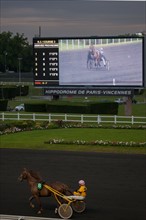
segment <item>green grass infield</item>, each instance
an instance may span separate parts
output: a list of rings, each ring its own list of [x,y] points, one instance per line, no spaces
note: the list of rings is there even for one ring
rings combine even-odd
[[[129,153],[142,154],[146,154],[146,140],[145,129],[116,129],[82,128],[58,128],[56,129],[38,130],[18,132],[7,134],[1,135],[0,140],[0,148],[6,148],[29,149],[36,149],[40,150],[44,149],[51,150],[58,150],[77,151],[96,152],[119,153]],[[129,143],[138,143],[138,145],[133,146]],[[94,144],[97,140],[98,141],[103,144]],[[108,141],[114,144],[109,144],[103,145]],[[122,146],[117,146],[119,145],[115,143],[122,143]],[[53,142],[49,143],[49,140],[56,140]],[[61,140],[59,144],[59,140]]]

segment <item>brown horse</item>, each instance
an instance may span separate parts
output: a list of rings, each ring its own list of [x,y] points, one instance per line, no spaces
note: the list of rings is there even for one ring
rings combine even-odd
[[[100,63],[101,57],[100,51],[95,49],[95,47],[93,47],[88,51],[87,60],[87,68],[91,68],[90,69],[93,67],[97,67],[96,68],[98,67]]]
[[[29,203],[31,208],[34,208],[34,204],[32,202],[33,199],[35,199],[39,207],[38,214],[41,214],[43,210],[42,205],[40,198],[41,197],[50,197],[53,193],[51,191],[44,187],[41,188],[43,189],[38,189],[38,183],[43,183],[43,181],[39,174],[38,173],[27,169],[25,167],[18,178],[19,182],[20,181],[26,180],[29,186],[30,186],[31,194],[32,194],[30,198],[29,199]],[[65,195],[70,195],[72,194],[72,190],[65,184],[60,182],[56,182],[49,184],[45,183],[54,189]]]

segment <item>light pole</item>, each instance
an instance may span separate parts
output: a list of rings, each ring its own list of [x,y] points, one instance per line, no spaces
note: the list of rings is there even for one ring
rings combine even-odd
[[[7,71],[7,52],[6,51],[4,52],[5,56],[5,74]]]
[[[22,58],[20,57],[18,57],[18,67],[19,79],[20,93],[20,100],[21,98],[21,62]]]
[[[21,82],[21,62],[22,58],[20,56],[18,59],[18,66],[19,80],[19,85]]]

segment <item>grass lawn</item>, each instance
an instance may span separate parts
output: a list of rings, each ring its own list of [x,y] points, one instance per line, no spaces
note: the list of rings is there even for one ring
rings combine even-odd
[[[71,128],[67,129],[63,128],[61,129],[57,129],[39,130],[23,132],[6,135],[2,135],[0,139],[0,148],[11,148],[34,149],[40,149],[57,150],[61,150],[84,151],[104,152],[127,153],[135,153],[146,154],[146,147],[126,147],[114,146],[116,147],[110,146],[89,146],[81,145],[83,146],[77,145],[57,145],[53,144],[51,145],[43,143],[49,139],[53,139],[76,140],[93,141],[97,140],[101,140],[129,142],[131,141],[136,142],[145,142],[146,140],[145,130],[127,129],[108,129],[86,128]]]

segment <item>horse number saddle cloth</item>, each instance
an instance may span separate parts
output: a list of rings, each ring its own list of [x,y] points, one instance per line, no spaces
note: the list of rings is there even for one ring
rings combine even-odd
[[[43,187],[43,183],[38,183],[37,186],[38,190],[41,190]]]

